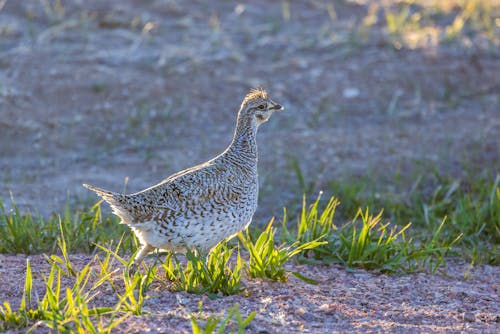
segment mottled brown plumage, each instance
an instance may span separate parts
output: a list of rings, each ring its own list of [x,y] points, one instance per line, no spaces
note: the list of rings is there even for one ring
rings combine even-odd
[[[258,190],[257,155],[256,133],[259,125],[267,121],[274,111],[284,109],[280,105],[272,101],[263,89],[254,89],[246,95],[240,107],[233,139],[228,148],[218,156],[202,164],[184,170],[172,175],[158,184],[137,193],[128,195],[111,192],[84,184],[89,189],[95,192],[111,205],[114,213],[120,217],[122,222],[130,226],[140,240],[142,247],[134,261],[135,265],[139,264],[148,253],[156,248],[176,252],[183,252],[187,249],[197,249],[205,253],[222,240],[230,238],[249,225],[257,206]]]

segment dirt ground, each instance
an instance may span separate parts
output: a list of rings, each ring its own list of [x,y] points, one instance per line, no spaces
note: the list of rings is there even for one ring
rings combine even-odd
[[[45,214],[69,201],[77,204],[96,199],[80,185],[85,182],[120,192],[128,178],[127,190],[133,192],[157,182],[174,172],[206,160],[223,150],[231,139],[237,109],[248,89],[257,86],[266,88],[273,99],[286,106],[286,112],[276,115],[259,133],[261,195],[258,218],[279,215],[283,206],[302,195],[292,164],[298,160],[307,182],[314,182],[316,190],[325,189],[327,182],[369,176],[380,180],[381,188],[394,181],[394,176],[400,174],[411,179],[424,167],[435,168],[445,174],[459,176],[467,168],[478,172],[499,170],[500,152],[498,137],[500,130],[499,103],[500,68],[498,44],[490,45],[479,36],[447,46],[440,44],[400,48],[384,31],[381,22],[372,26],[369,35],[354,32],[371,9],[360,1],[334,1],[335,19],[325,2],[317,1],[291,2],[287,13],[282,2],[253,1],[244,5],[221,1],[209,5],[201,1],[62,1],[59,7],[56,1],[7,1],[0,14],[0,197],[8,203],[10,190],[21,207]]]
[[[293,164],[298,163],[307,182],[327,191],[328,181],[347,182],[364,176],[376,181],[380,191],[405,191],[392,186],[396,177],[407,180],[408,188],[419,173],[433,168],[452,177],[500,172],[500,72],[499,23],[492,27],[497,37],[487,38],[483,33],[467,32],[450,43],[438,39],[457,12],[453,7],[439,15],[435,25],[396,35],[387,31],[381,12],[383,6],[397,1],[252,1],[247,3],[161,0],[135,1],[0,1],[0,197],[8,208],[11,191],[20,208],[45,215],[69,202],[74,208],[96,202],[95,196],[80,186],[84,182],[112,190],[134,192],[159,181],[174,172],[206,160],[223,150],[231,139],[237,109],[248,89],[261,85],[286,109],[261,128],[258,139],[261,192],[256,221],[266,221],[272,215],[281,215],[281,208],[299,199],[302,191]],[[261,300],[263,310],[284,304],[297,293],[306,313],[294,317],[297,327],[301,321],[309,332],[322,332],[324,328],[354,331],[378,330],[378,325],[395,332],[413,332],[419,322],[423,331],[493,330],[498,323],[498,310],[491,301],[469,312],[497,315],[494,321],[485,320],[484,326],[463,320],[457,306],[481,288],[498,295],[498,268],[478,268],[478,281],[460,281],[457,276],[435,278],[441,295],[431,296],[425,286],[433,276],[380,277],[370,273],[348,274],[336,266],[324,269],[307,268],[325,279],[312,290],[331,294],[323,304],[320,299],[300,299],[301,284],[274,285],[266,283],[281,302],[269,301],[257,291],[252,298]],[[372,313],[370,299],[362,306],[363,294],[399,289],[402,283],[409,290],[385,302],[388,310]],[[208,304],[215,308],[222,304],[238,301],[245,308],[246,298],[232,297]],[[331,312],[334,325],[322,323],[322,312]],[[351,293],[353,304],[343,304],[340,292]],[[413,2],[410,11],[418,11],[428,1]],[[376,283],[358,291],[366,276]],[[258,331],[265,312],[256,318],[253,333]],[[498,22],[499,0],[490,2]],[[285,307],[280,321],[288,321],[287,312],[299,312]],[[267,331],[285,331],[283,324],[273,329],[262,325]],[[151,317],[135,318],[135,322],[148,323]],[[447,291],[462,285],[451,298]],[[439,312],[445,303],[450,310]],[[164,293],[161,298],[175,298]]]
[[[497,333],[500,328],[500,267],[485,266],[469,270],[467,264],[451,261],[445,274],[432,275],[424,273],[401,276],[390,276],[359,270],[348,272],[342,266],[288,266],[289,270],[297,271],[318,281],[317,285],[308,284],[291,276],[287,284],[254,279],[245,282],[246,292],[239,295],[214,299],[182,292],[170,292],[161,284],[153,284],[146,296],[143,310],[146,314],[128,317],[114,332],[121,333],[191,333],[190,315],[194,315],[201,320],[212,314],[221,316],[232,306],[237,303],[244,318],[254,310],[257,314],[247,329],[247,333],[381,333]],[[0,286],[0,295],[16,301],[13,306],[17,307],[22,295],[22,281],[25,275],[26,257],[20,256],[0,255],[0,274],[8,274],[9,279]],[[50,267],[42,256],[31,256],[30,261],[34,276],[34,285],[40,298],[44,295],[43,282],[40,273],[47,272]],[[109,284],[98,289],[94,300],[98,306],[114,306],[117,300]],[[70,258],[76,268],[84,267],[93,257],[87,255],[75,255]],[[40,325],[34,333],[43,333],[48,330]],[[116,274],[115,285],[120,286],[120,274]],[[203,303],[203,313],[199,313],[199,301]],[[463,278],[468,271],[468,279]],[[97,264],[94,270],[99,271]]]

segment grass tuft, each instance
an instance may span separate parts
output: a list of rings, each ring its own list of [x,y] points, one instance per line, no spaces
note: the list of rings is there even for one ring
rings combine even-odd
[[[287,226],[287,216],[286,207],[284,210],[284,217],[282,222],[281,237],[282,242],[305,244],[318,240],[326,239],[336,231],[337,227],[334,223],[335,210],[340,203],[337,198],[331,197],[325,207],[321,211],[319,207],[322,195],[321,191],[316,199],[308,208],[305,195],[303,196],[301,213],[298,218],[295,235]],[[303,261],[306,259],[313,259],[320,262],[327,254],[324,253],[325,247],[323,246],[305,250],[299,255],[299,260]]]
[[[197,254],[191,250],[187,250],[185,266],[173,253],[168,255],[162,266],[165,271],[166,277],[171,283],[176,291],[185,291],[197,294],[208,294],[209,296],[238,294],[242,291],[241,280],[242,272],[244,265],[238,248],[230,248],[223,242],[213,248],[207,256]],[[231,259],[236,249],[236,263],[232,264]]]
[[[445,262],[445,258],[449,253],[454,245],[461,239],[461,234],[450,240],[442,235],[445,219],[432,232],[429,237],[416,240],[407,237],[405,233],[410,230],[411,222],[401,227],[388,222],[382,223],[382,210],[375,216],[367,209],[359,209],[353,219],[349,220],[338,228],[335,224],[334,219],[335,211],[340,202],[332,196],[322,210],[320,206],[321,192],[316,200],[308,208],[304,196],[302,210],[293,233],[287,226],[285,217],[282,229],[282,239],[289,241],[295,240],[300,243],[305,243],[312,239],[317,238],[325,241],[319,246],[305,252],[298,258],[301,262],[318,263],[338,262],[350,267],[359,267],[386,272],[409,272],[417,270],[429,270],[434,273]]]
[[[239,307],[239,303],[229,309],[224,317],[220,317],[211,315],[206,319],[204,327],[198,323],[200,316],[191,315],[192,334],[196,334],[229,333],[227,332],[236,333],[245,333],[246,328],[255,317],[256,313],[252,312],[245,318],[242,317]],[[202,314],[202,305],[200,301],[199,309]]]
[[[0,253],[27,254],[53,253],[57,248],[60,235],[64,234],[68,252],[81,252],[90,253],[96,249],[96,244],[103,244],[111,240],[118,240],[124,233],[128,232],[122,243],[122,250],[130,250],[134,248],[133,238],[128,228],[119,224],[115,216],[103,218],[101,212],[100,202],[95,205],[87,211],[72,214],[68,204],[63,216],[53,214],[45,220],[39,216],[35,217],[29,213],[22,215],[13,198],[11,203],[13,210],[7,212],[0,198]]]
[[[275,218],[271,219],[266,228],[254,242],[253,242],[248,230],[239,233],[238,236],[240,242],[249,253],[249,261],[246,270],[249,276],[255,278],[266,278],[283,282],[287,281],[288,273],[284,268],[285,263],[295,256],[307,250],[311,250],[327,243],[323,240],[323,236],[313,240],[304,242],[299,240],[289,245],[285,243],[278,246],[275,243],[275,237],[276,229],[272,226]],[[310,282],[314,282],[308,279],[296,272],[290,272],[299,278]]]
[[[354,216],[361,206],[384,210],[384,215],[399,224],[403,222],[412,221],[412,236],[422,242],[430,242],[438,231],[440,239],[449,244],[454,242],[454,255],[475,263],[486,263],[496,265],[500,264],[500,175],[493,177],[470,177],[459,180],[444,177],[434,171],[432,181],[426,181],[418,177],[409,190],[400,194],[388,193],[377,193],[369,186],[367,182],[339,184],[331,184],[333,191],[344,201],[340,207],[342,218],[347,219]],[[453,241],[460,235],[460,240]]]
[[[107,307],[89,307],[90,302],[97,294],[97,288],[101,285],[102,281],[92,284],[88,283],[93,275],[90,263],[76,273],[72,287],[63,288],[62,278],[66,273],[62,272],[59,266],[54,262],[51,267],[50,273],[45,278],[45,293],[41,300],[33,300],[33,277],[30,262],[27,261],[25,282],[22,300],[18,311],[13,311],[8,302],[4,302],[3,307],[0,307],[0,330],[31,327],[26,331],[29,333],[40,327],[45,327],[60,332],[93,333],[108,333],[124,320],[124,316],[116,319],[117,313],[113,314],[113,308]],[[110,319],[105,321],[101,317],[111,315]],[[93,324],[96,317],[99,321],[98,325]]]
[[[430,240],[417,240],[407,237],[406,233],[410,228],[411,222],[402,227],[388,223],[382,223],[382,211],[375,215],[371,214],[368,209],[364,211],[360,209],[353,220],[342,226],[338,234],[332,236],[330,243],[331,255],[334,261],[343,263],[349,267],[361,267],[367,269],[375,269],[385,272],[411,272],[419,270],[428,270],[434,273],[440,266],[445,264],[445,257],[450,251],[455,243],[460,239],[461,235],[456,236],[453,241],[442,240],[441,233],[446,220],[443,220],[439,228],[434,231]]]

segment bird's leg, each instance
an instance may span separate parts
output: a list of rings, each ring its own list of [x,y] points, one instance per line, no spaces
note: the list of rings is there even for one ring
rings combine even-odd
[[[143,245],[139,252],[137,254],[131,267],[130,268],[129,273],[133,275],[138,269],[140,264],[147,255],[149,253],[154,250],[154,247],[149,244],[144,244],[146,245]]]

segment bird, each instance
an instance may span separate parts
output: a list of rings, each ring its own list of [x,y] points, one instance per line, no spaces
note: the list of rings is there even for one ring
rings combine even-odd
[[[175,253],[186,253],[188,249],[206,254],[221,241],[230,239],[243,230],[248,227],[257,208],[259,187],[257,166],[258,158],[256,135],[259,126],[268,121],[275,111],[284,110],[283,106],[273,101],[262,87],[248,91],[241,104],[238,113],[233,137],[228,147],[220,154],[205,162],[175,173],[155,185],[133,194],[123,194],[109,191],[83,183],[83,186],[93,191],[111,206],[114,214],[120,218],[122,223],[128,225],[140,241],[140,248],[133,261],[132,268],[136,269],[147,255],[155,250],[160,250]]]

